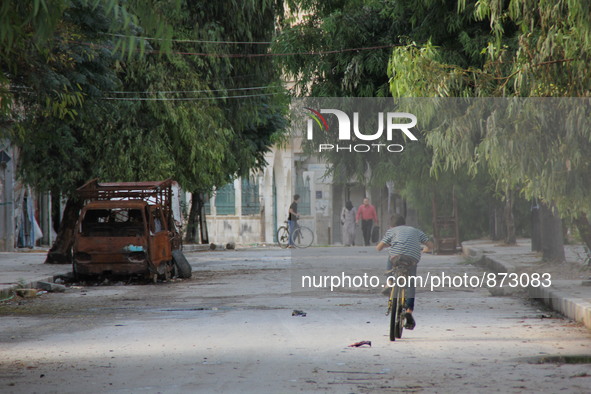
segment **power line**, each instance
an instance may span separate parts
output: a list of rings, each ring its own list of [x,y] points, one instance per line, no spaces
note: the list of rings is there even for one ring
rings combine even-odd
[[[109,93],[120,94],[155,94],[159,93],[162,94],[185,93],[202,93],[217,92],[236,91],[259,90],[272,88],[274,86],[261,86],[259,87],[252,87],[236,88],[220,89],[216,89],[206,90],[208,89],[200,90],[192,90],[182,91],[184,90],[176,91],[114,91]]]
[[[127,101],[196,101],[207,100],[228,99],[243,98],[260,97],[276,95],[281,93],[269,93],[267,94],[243,95],[228,96],[208,97],[187,97],[183,98],[165,97],[107,97],[101,98],[104,100]]]
[[[166,41],[184,43],[195,43],[218,44],[240,44],[265,45],[269,45],[274,43],[272,41],[264,42],[232,41],[226,41],[204,40],[197,40],[175,39],[156,38],[150,37],[136,36],[119,34],[107,33],[103,33],[106,35],[125,38],[134,38],[152,41]]]
[[[277,86],[270,85],[266,86],[249,87],[237,88],[220,89],[188,90],[153,91],[109,91],[104,93],[115,94],[149,94],[153,95],[158,94],[171,94],[194,93],[228,92],[233,91],[240,91],[259,90],[276,88]],[[34,89],[26,86],[18,86],[12,85],[7,91],[15,93],[28,94],[34,94]],[[280,81],[285,84],[297,82],[295,81]],[[277,95],[282,93],[273,93]]]
[[[388,45],[366,47],[351,48],[336,50],[315,51],[301,52],[279,53],[244,54],[221,54],[197,52],[171,52],[172,54],[183,55],[188,55],[209,57],[232,58],[243,58],[266,57],[288,56],[303,55],[321,55],[341,53],[350,52],[372,50],[391,48],[401,46],[400,44],[394,44]],[[151,53],[158,54],[164,54],[167,52],[152,50]]]
[[[361,51],[385,49],[403,46],[407,46],[402,44],[391,44],[387,45],[383,45],[366,47],[349,48],[334,50],[315,51],[280,53],[274,53],[270,52],[257,54],[231,54],[226,54],[199,52],[189,52],[175,51],[169,52],[157,50],[147,50],[146,53],[164,55],[171,54],[187,56],[217,57],[220,58],[244,58],[267,57],[289,56],[304,55],[321,55]],[[66,41],[77,44],[113,50],[113,46],[70,40]],[[140,49],[135,49],[134,52],[140,52]]]

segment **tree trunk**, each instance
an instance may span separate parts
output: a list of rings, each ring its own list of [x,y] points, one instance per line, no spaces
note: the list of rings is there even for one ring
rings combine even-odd
[[[187,230],[185,237],[185,243],[195,243],[197,234],[197,217],[199,213],[198,204],[198,192],[191,192],[191,205],[188,219]]]
[[[541,218],[540,207],[536,201],[536,205],[531,207],[531,250],[535,252],[542,252],[542,233]]]
[[[204,200],[204,195],[201,193],[198,194],[199,203],[200,207],[199,208],[199,222],[201,242],[203,244],[209,244],[209,240],[207,224],[206,219]]]
[[[490,236],[493,241],[497,241],[506,238],[506,227],[504,217],[504,207],[502,208],[500,207],[498,202],[495,202],[490,212]]]
[[[205,213],[204,199],[202,193],[192,192],[190,212],[189,215],[187,228],[187,232],[185,236],[185,242],[190,243],[197,243],[198,241],[197,237],[198,229],[199,227],[200,243],[205,244],[209,243]]]
[[[510,245],[516,245],[516,238],[515,223],[513,211],[514,200],[513,198],[514,194],[514,190],[507,188],[505,195],[505,207],[504,212],[506,227],[506,231],[505,244]]]
[[[580,236],[582,240],[591,251],[591,225],[586,214],[581,212],[574,220],[574,222],[578,230]]]
[[[84,203],[83,201],[76,198],[69,198],[66,203],[59,230],[54,243],[48,253],[45,263],[48,264],[68,264],[72,263],[72,248],[74,240],[74,234],[75,226]]]
[[[554,262],[565,262],[565,257],[562,222],[557,210],[554,206],[549,206],[545,203],[541,203],[541,212],[540,212],[542,228],[541,233],[542,234],[541,241],[542,246],[543,260]]]

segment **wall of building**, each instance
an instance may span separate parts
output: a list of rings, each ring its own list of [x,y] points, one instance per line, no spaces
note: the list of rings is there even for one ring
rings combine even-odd
[[[235,209],[233,215],[225,215],[217,213],[216,204],[216,192],[212,193],[209,203],[211,208],[210,213],[207,217],[208,229],[210,241],[216,243],[224,243],[233,242],[241,244],[264,243],[274,244],[277,229],[287,218],[287,212],[293,196],[292,175],[293,156],[291,146],[281,148],[275,147],[266,155],[265,159],[269,165],[262,171],[252,176],[257,181],[259,188],[259,202],[260,206],[258,214],[243,215],[241,202],[242,188],[242,180],[238,179],[234,181],[235,199]]]
[[[10,145],[9,141],[5,140],[0,142],[0,251],[13,251],[19,247],[32,247],[42,245],[50,245],[55,238],[55,233],[52,228],[51,205],[51,196],[47,193],[38,193],[32,188],[21,183],[16,180],[16,165],[18,161],[18,150]]]
[[[300,202],[301,224],[309,227],[315,232],[315,245],[327,245],[342,244],[342,227],[340,221],[341,211],[347,200],[351,200],[356,209],[362,204],[364,197],[369,197],[378,214],[381,237],[389,227],[389,218],[394,213],[406,215],[408,224],[416,225],[417,220],[415,211],[406,206],[403,200],[396,192],[394,184],[368,188],[361,184],[352,181],[349,185],[332,185],[332,177],[326,176],[327,164],[304,153],[301,148],[301,140],[293,137],[288,145],[274,148],[266,155],[267,167],[255,176],[258,180],[259,187],[260,209],[258,215],[244,215],[241,211],[241,180],[234,181],[235,197],[235,210],[233,215],[220,215],[215,210],[215,192],[210,200],[211,214],[207,216],[209,234],[211,242],[220,243],[235,242],[241,244],[274,244],[276,240],[276,230],[287,220],[288,210],[295,193],[301,194],[306,193],[308,198],[302,195]],[[360,226],[356,230],[355,245],[364,245]],[[303,212],[303,200],[309,203],[309,212]]]
[[[4,141],[0,144],[2,159],[0,162],[0,251],[13,251],[15,246],[14,193],[16,154],[8,142]]]
[[[220,243],[224,244],[229,242],[233,242],[242,244],[261,243],[261,221],[260,216],[250,216],[246,217],[231,215],[233,216],[219,216],[214,219],[208,217],[208,227],[210,240],[215,243]]]

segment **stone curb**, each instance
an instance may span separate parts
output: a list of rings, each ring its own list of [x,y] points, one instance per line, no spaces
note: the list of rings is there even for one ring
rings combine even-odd
[[[183,244],[182,251],[187,253],[191,252],[208,251],[214,250],[218,251],[225,250],[225,245],[219,244],[213,244],[214,246],[213,248],[211,244]]]
[[[538,288],[528,287],[528,293],[534,298],[536,298],[543,302],[555,311],[557,311],[575,321],[583,323],[587,328],[591,329],[591,302],[584,300],[584,299],[572,297],[564,292],[554,289],[550,286],[549,288]]]
[[[574,297],[551,286],[546,288],[528,286],[526,289],[530,297],[538,299],[548,306],[552,309],[577,322],[583,323],[589,329],[591,329],[591,302],[583,299]],[[496,273],[509,273],[517,271],[515,265],[486,255],[483,251],[477,248],[463,245],[462,248],[464,255],[477,258],[492,271]]]
[[[45,276],[32,280],[28,279],[23,283],[16,283],[9,285],[0,286],[0,302],[10,298],[15,294],[15,290],[23,285],[28,288],[36,288],[38,282],[48,282],[53,283],[55,277],[61,275],[59,274],[52,276]],[[221,251],[226,250],[226,245],[222,244],[201,244],[184,244],[182,250],[186,253],[206,251]]]
[[[15,283],[14,285],[6,286],[0,289],[0,301],[6,300],[10,298],[14,295],[17,288],[21,287],[21,283]],[[36,288],[38,282],[48,282],[53,283],[55,276],[48,276],[50,277],[45,276],[28,282],[26,280],[22,285],[27,288]],[[58,276],[60,275],[55,275]]]
[[[16,289],[23,286],[29,288],[36,288],[38,282],[48,282],[53,283],[55,277],[61,274],[57,274],[53,276],[42,276],[38,278],[32,279],[27,279],[22,283],[16,283],[4,285],[0,286],[0,302],[4,300],[10,299],[15,293]],[[215,249],[212,249],[211,245],[193,244],[189,244],[187,245],[183,245],[183,252],[193,252],[215,250],[220,251],[225,249],[225,245],[219,244],[215,244]]]
[[[276,243],[268,243],[264,242],[243,244],[230,242],[230,243],[221,244],[219,243],[214,243],[212,249],[212,244],[183,244],[182,251],[188,253],[192,252],[213,251],[238,250],[251,249],[265,249],[269,248],[274,249],[279,249],[279,245]]]

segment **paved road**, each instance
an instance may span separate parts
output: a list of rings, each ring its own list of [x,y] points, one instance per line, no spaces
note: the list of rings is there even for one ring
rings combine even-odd
[[[312,248],[292,253],[274,248],[188,254],[194,269],[194,279],[151,285],[76,286],[61,294],[47,294],[37,299],[0,304],[0,392],[118,393],[249,392],[335,392],[342,393],[389,392],[587,392],[591,384],[591,364],[532,364],[529,359],[557,355],[591,355],[591,334],[587,329],[551,314],[525,298],[492,296],[486,288],[463,288],[419,289],[416,309],[417,329],[405,332],[401,341],[391,342],[387,338],[386,298],[380,295],[381,288],[302,289],[299,275],[382,276],[386,257],[369,248]],[[467,265],[460,256],[424,256],[418,274],[481,275],[482,269]],[[363,340],[372,340],[372,347],[350,348],[349,344]],[[294,309],[306,311],[307,317],[291,316]]]

